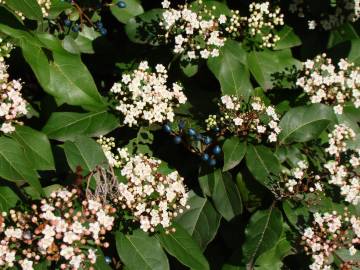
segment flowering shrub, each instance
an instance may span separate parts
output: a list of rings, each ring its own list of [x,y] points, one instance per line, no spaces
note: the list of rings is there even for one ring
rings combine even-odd
[[[360,137],[359,0],[224,1],[204,0],[171,1],[119,0],[0,0],[0,269],[28,270],[58,269],[81,270],[138,269],[156,270],[209,269],[233,270],[328,269],[355,270],[360,268],[360,223],[359,214],[360,192]]]

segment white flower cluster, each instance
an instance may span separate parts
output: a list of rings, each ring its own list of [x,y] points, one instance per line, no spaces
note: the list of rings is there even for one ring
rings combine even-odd
[[[44,18],[49,16],[49,12],[52,4],[51,1],[52,0],[37,0],[38,3],[42,11],[43,16]]]
[[[121,175],[126,178],[127,182],[120,182],[118,185],[118,196],[112,201],[117,205],[123,209],[128,211],[134,216],[134,220],[140,222],[140,228],[146,232],[149,231],[154,232],[158,226],[162,227],[169,231],[172,221],[178,214],[183,212],[184,208],[188,208],[187,203],[188,196],[182,177],[175,171],[167,175],[159,172],[159,168],[161,161],[141,155],[137,155],[130,158],[128,162],[123,167],[121,171]]]
[[[310,270],[328,270],[333,269],[331,265],[332,261],[330,256],[336,251],[343,248],[347,248],[351,256],[354,256],[357,252],[355,246],[360,243],[360,219],[355,216],[350,216],[346,210],[342,216],[335,211],[334,212],[321,214],[316,212],[314,215],[314,220],[311,226],[306,228],[303,233],[302,238],[305,251],[312,256],[313,262],[310,266]],[[343,262],[341,269],[352,269],[352,264],[355,262],[351,260],[347,262]]]
[[[329,135],[329,146],[324,150],[334,159],[327,162],[324,166],[330,174],[329,183],[340,187],[341,195],[345,196],[345,201],[346,201],[355,205],[359,204],[360,200],[360,177],[359,173],[360,165],[360,149],[352,150],[347,147],[346,141],[355,138],[355,132],[350,128],[343,124],[335,125],[334,130]]]
[[[312,193],[318,191],[322,191],[323,189],[322,185],[319,180],[320,180],[320,176],[316,175],[312,175],[312,174],[309,170],[309,166],[307,162],[303,161],[299,161],[296,167],[292,169],[289,173],[284,175],[285,177],[285,187],[287,191],[291,195],[297,194]]]
[[[124,123],[130,126],[138,125],[140,121],[144,121],[149,124],[158,123],[162,123],[166,121],[173,121],[174,117],[174,108],[180,104],[184,104],[187,100],[186,96],[184,95],[182,86],[176,83],[173,83],[171,89],[167,85],[167,71],[164,66],[160,64],[156,65],[156,72],[151,72],[148,63],[145,61],[140,63],[139,67],[135,70],[128,74],[123,74],[121,83],[115,83],[111,89],[112,92],[116,100],[116,110],[120,111],[124,116]]]
[[[358,20],[360,16],[360,0],[336,0],[336,6],[334,7],[326,6],[326,12],[317,12],[315,13],[311,11],[311,5],[309,0],[293,0],[289,6],[289,11],[294,14],[296,14],[301,18],[306,18],[308,21],[309,30],[314,30],[317,26],[321,27],[325,30],[330,30],[339,26],[348,21],[350,22],[354,22]]]
[[[326,53],[318,56],[313,60],[307,60],[304,64],[302,77],[298,78],[297,83],[309,96],[312,103],[323,103],[333,105],[336,114],[342,114],[343,110],[343,106],[345,102],[352,102],[356,108],[360,108],[360,68],[342,58],[337,65],[338,68],[333,64],[331,59],[326,58]]]
[[[56,262],[58,269],[88,269],[84,266],[95,264],[97,258],[96,251],[96,247],[108,247],[108,243],[104,241],[106,233],[112,230],[114,223],[114,217],[112,216],[116,210],[109,205],[103,205],[97,201],[93,200],[81,200],[76,196],[77,190],[68,191],[64,188],[52,193],[49,198],[41,200],[39,205],[33,204],[30,211],[26,212],[20,211],[10,210],[8,215],[5,211],[0,218],[0,266],[6,268],[18,265],[24,270],[33,270],[38,263],[46,260]]]
[[[279,121],[279,117],[273,106],[266,106],[260,97],[252,97],[249,103],[245,102],[239,97],[226,95],[221,97],[221,102],[219,103],[220,111],[220,115],[210,115],[206,121],[208,130],[218,127],[225,129],[239,136],[255,136],[259,141],[266,135],[269,142],[277,142],[277,137],[281,130],[278,125]]]
[[[273,12],[271,9],[270,2],[257,3],[253,2],[255,3],[250,4],[250,15],[247,20],[249,31],[251,37],[255,37],[262,40],[258,41],[260,49],[261,48],[265,47],[269,48],[274,47],[276,43],[281,39],[274,31],[276,27],[284,25],[284,16],[281,12],[280,8],[276,7]]]
[[[121,165],[128,161],[130,156],[126,148],[116,148],[116,145],[114,137],[110,137],[100,136],[98,140],[97,141],[101,146],[108,161],[109,165],[115,168],[120,168]]]
[[[162,24],[167,31],[166,36],[167,40],[175,43],[174,52],[178,54],[184,53],[189,60],[201,58],[206,59],[210,57],[215,57],[219,55],[219,49],[224,46],[225,40],[223,33],[220,31],[219,24],[224,24],[227,20],[226,16],[222,16],[216,20],[215,16],[211,15],[211,10],[205,9],[203,10],[205,18],[197,12],[193,11],[186,5],[183,6],[178,10],[170,8],[167,1],[162,3],[164,8],[167,8],[163,15],[163,20]]]
[[[201,58],[206,59],[219,56],[219,48],[223,47],[227,38],[231,38],[239,40],[246,39],[251,39],[251,43],[261,48],[265,47],[272,48],[279,39],[275,32],[275,28],[284,24],[282,15],[278,6],[273,12],[269,2],[259,3],[252,3],[249,8],[250,13],[249,17],[241,17],[238,11],[230,11],[230,15],[220,14],[216,12],[216,6],[208,7],[200,0],[196,2],[198,6],[197,10],[192,10],[193,7],[185,5],[181,6],[177,9],[170,8],[170,2],[166,1],[162,3],[165,10],[161,24],[166,30],[165,38],[167,42],[174,43],[174,52],[178,54],[183,54],[187,59],[192,60]]]
[[[9,75],[7,71],[8,66],[6,65],[4,61],[0,61],[0,132],[7,133],[12,133],[15,129],[14,124],[23,124],[19,121],[17,119],[27,114],[27,105],[26,101],[22,98],[21,92],[22,86],[20,80],[9,80]]]

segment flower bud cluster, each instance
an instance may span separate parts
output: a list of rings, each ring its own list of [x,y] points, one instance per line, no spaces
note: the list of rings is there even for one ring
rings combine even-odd
[[[22,85],[19,80],[9,80],[9,75],[7,71],[8,66],[4,63],[6,62],[0,60],[0,132],[6,133],[10,133],[16,130],[15,129],[14,124],[23,124],[17,119],[27,114],[27,102],[23,98],[21,93]]]
[[[279,36],[275,34],[276,27],[284,24],[283,17],[278,6],[274,9],[270,6],[270,2],[258,3],[252,3],[249,8],[250,13],[249,17],[241,17],[238,11],[231,10],[228,14],[218,14],[216,6],[209,7],[200,0],[196,2],[196,12],[194,6],[183,5],[176,9],[170,8],[170,1],[163,1],[162,5],[166,9],[163,15],[163,20],[161,24],[166,30],[165,38],[168,43],[174,43],[174,52],[178,54],[183,54],[187,60],[203,59],[207,59],[211,57],[217,57],[219,54],[219,49],[224,46],[226,39],[230,38],[238,40],[251,39],[252,46],[272,48],[279,39]]]
[[[12,43],[8,42],[0,36],[0,62],[3,62],[4,60],[4,58],[6,58],[10,56],[10,53],[13,48],[14,47]]]
[[[171,224],[173,219],[186,208],[188,208],[187,201],[188,195],[182,177],[175,171],[168,174],[162,173],[160,170],[161,161],[153,158],[149,158],[143,155],[135,155],[122,167],[121,174],[127,181],[121,181],[118,185],[118,195],[113,201],[115,205],[126,211],[131,212],[128,214],[133,215],[134,221],[140,222],[140,228],[146,232],[149,231],[154,232],[157,228],[161,227],[169,231],[171,230]]]
[[[310,270],[332,269],[331,265],[332,263],[331,255],[338,250],[345,248],[350,252],[350,257],[355,255],[359,251],[354,247],[360,243],[360,221],[359,217],[349,215],[348,211],[345,210],[344,214],[340,215],[335,211],[331,213],[314,213],[314,221],[312,222],[312,226],[305,228],[302,237],[302,243],[307,254],[312,256],[313,262],[310,266]],[[351,266],[354,262],[350,261],[345,263],[351,267],[341,269],[352,269]],[[360,265],[352,265],[356,267]]]
[[[49,12],[52,4],[51,1],[52,0],[37,0],[37,2],[40,7],[44,18],[49,16]],[[15,11],[15,12],[23,21],[25,18],[25,17],[22,12],[18,11]],[[0,4],[6,4],[6,0],[0,0]]]
[[[279,121],[279,117],[273,106],[266,106],[260,97],[252,96],[249,102],[245,102],[239,97],[226,95],[221,97],[221,102],[219,103],[220,111],[220,115],[210,115],[206,121],[208,130],[218,127],[221,129],[225,129],[241,137],[252,136],[256,138],[259,142],[265,136],[269,142],[277,142],[277,137],[281,130],[278,125]]]
[[[307,0],[292,0],[289,6],[289,11],[294,14],[301,18],[306,18],[308,21],[309,29],[314,29],[317,27],[321,27],[325,30],[330,30],[339,26],[347,22],[354,22],[358,20],[360,16],[360,0],[336,0],[336,7],[326,6],[326,12],[321,12],[317,11],[316,13],[312,12],[311,7],[311,1]]]
[[[168,77],[167,72],[164,66],[160,64],[156,65],[156,72],[152,72],[147,62],[145,61],[140,63],[139,67],[135,70],[127,74],[123,74],[121,82],[114,84],[110,91],[111,91],[116,100],[116,110],[120,111],[124,116],[124,124],[131,126],[140,124],[138,122],[144,122],[148,124],[158,123],[162,123],[166,121],[173,121],[174,117],[174,108],[180,104],[184,104],[187,99],[183,92],[182,86],[177,83],[173,83],[171,87],[168,87],[167,82]]]
[[[333,111],[337,114],[342,114],[343,110],[343,106],[345,102],[352,102],[356,108],[360,108],[360,68],[342,58],[337,65],[337,67],[333,64],[331,59],[326,58],[326,54],[318,55],[318,56],[313,60],[307,60],[304,64],[302,77],[298,78],[297,85],[301,87],[310,98],[312,103],[323,103],[335,106]]]
[[[309,170],[309,166],[307,162],[301,160],[298,162],[296,167],[292,169],[288,172],[284,173],[283,182],[286,190],[283,195],[287,196],[288,195],[292,196],[297,194],[312,193],[318,191],[323,191],[323,187],[320,181],[320,175],[315,175]]]
[[[335,125],[334,130],[329,135],[329,145],[325,150],[332,159],[324,165],[330,175],[329,183],[339,186],[341,195],[345,196],[345,201],[346,201],[355,205],[359,204],[360,200],[360,177],[359,173],[360,163],[360,149],[353,150],[348,148],[346,140],[351,140],[355,138],[355,132],[350,128],[343,124]]]
[[[110,166],[116,168],[120,168],[120,166],[129,160],[129,154],[126,148],[117,148],[116,145],[114,137],[110,137],[100,136],[98,140],[97,141],[101,146],[107,159]]]
[[[90,265],[95,264],[97,258],[96,251],[96,247],[108,247],[109,245],[105,240],[105,234],[109,231],[111,231],[114,224],[114,219],[113,215],[116,210],[109,205],[103,205],[95,200],[80,200],[77,195],[77,190],[69,191],[65,189],[61,189],[52,193],[49,198],[42,199],[39,204],[32,204],[30,211],[22,211],[10,210],[8,215],[5,211],[1,216],[0,231],[0,265],[6,268],[18,265],[24,270],[33,270],[36,264],[45,261],[53,262],[59,267],[56,269],[89,269]]]

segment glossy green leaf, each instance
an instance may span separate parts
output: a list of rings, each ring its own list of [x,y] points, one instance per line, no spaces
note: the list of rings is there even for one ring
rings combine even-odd
[[[26,182],[30,185],[34,187],[38,192],[42,193],[41,185],[38,179],[38,176],[31,163],[25,154],[24,150],[18,143],[11,139],[3,137],[0,137],[0,177],[13,182],[17,183]]]
[[[225,95],[233,95],[242,96],[247,99],[251,94],[253,90],[250,80],[250,76],[249,71],[246,65],[246,52],[243,48],[241,44],[234,41],[229,40],[221,50],[219,57],[210,58],[207,62],[209,68],[218,80],[220,84],[222,93]]]
[[[110,8],[111,13],[116,17],[118,21],[119,21],[126,24],[129,20],[130,19],[134,17],[143,13],[144,11],[142,7],[140,2],[137,0],[123,0],[124,4],[125,2],[125,7],[123,8],[118,7],[116,4],[119,0],[115,0],[111,3],[113,3]]]
[[[200,248],[196,242],[192,238],[185,229],[178,225],[174,224],[176,232],[167,234],[163,233],[159,235],[159,239],[162,245],[168,253],[176,258],[180,262],[185,265],[194,270],[205,270],[210,269],[209,265],[206,259],[202,253]]]
[[[279,175],[281,171],[280,163],[278,159],[274,154],[271,149],[261,145],[256,146],[254,145],[248,145],[246,156],[246,163],[249,170],[252,174],[254,178],[264,185],[268,187],[271,183],[275,181],[276,177],[275,176]]]
[[[247,147],[246,141],[242,141],[240,138],[236,137],[232,137],[230,138],[225,140],[223,147],[224,157],[224,162],[223,171],[227,171],[230,170],[235,167],[241,162],[244,157],[246,153]]]
[[[267,50],[261,51],[253,51],[249,53],[247,59],[249,68],[251,73],[254,77],[260,86],[265,90],[271,89],[273,86],[273,79],[272,75],[278,72],[281,72],[285,70],[285,68],[293,66],[299,66],[300,62],[292,57],[291,51],[288,49],[284,49],[286,50],[274,51]]]
[[[310,140],[315,139],[324,131],[331,122],[336,122],[336,117],[331,107],[321,104],[313,104],[308,106],[303,106],[290,109],[282,118],[279,125],[282,130],[278,138],[280,143],[305,142]]]
[[[255,261],[260,255],[274,247],[278,242],[281,236],[282,232],[282,228],[283,224],[282,215],[280,211],[272,206],[267,210],[263,210],[255,212],[251,218],[246,228],[245,233],[245,241],[242,247],[244,258],[244,260],[247,265],[248,269],[252,269]]]
[[[19,11],[20,12],[26,17],[30,19],[38,20],[42,20],[43,19],[43,15],[40,7],[37,1],[35,0],[6,0],[6,5],[8,6],[15,11]]]
[[[0,186],[0,211],[2,212],[6,212],[12,208],[16,206],[17,202],[20,200],[17,194],[10,188],[6,186]]]
[[[107,160],[102,149],[100,145],[92,139],[84,136],[78,136],[74,142],[70,141],[65,142],[63,146],[68,163],[71,169],[75,172],[79,165],[84,171],[84,175],[88,173],[95,169],[97,165],[103,165],[107,163]]]
[[[198,196],[193,192],[190,192],[187,204],[191,207],[187,210],[176,219],[177,223],[181,225],[197,242],[203,251],[207,246],[214,238],[220,225],[221,216],[217,212],[214,208],[209,200],[205,198]]]
[[[122,261],[129,270],[136,270],[140,269],[149,270],[166,270],[170,269],[167,257],[162,248],[157,238],[153,236],[150,236],[146,233],[139,229],[130,234],[124,234],[118,231],[115,235],[116,241],[116,247],[118,254]]]
[[[301,41],[299,37],[295,34],[293,28],[289,27],[290,26],[285,25],[278,34],[278,35],[280,38],[280,39],[276,44],[274,48],[275,50],[279,50],[286,49],[301,45]]]
[[[17,126],[15,132],[11,135],[18,143],[24,147],[26,155],[34,168],[38,170],[51,170],[55,169],[54,160],[49,140],[45,134],[26,126]]]
[[[61,112],[57,112],[53,113],[43,129],[43,132],[48,135],[49,138],[58,140],[63,141],[68,140],[72,140],[79,135],[82,135],[92,137],[97,137],[106,134],[114,129],[119,126],[118,120],[111,114],[105,111],[98,111],[100,112],[83,113]]]
[[[242,213],[243,208],[240,193],[236,185],[232,180],[230,174],[226,173],[222,173],[221,170],[216,170],[213,174],[208,175],[207,179],[210,191],[211,197],[217,210],[226,220],[230,220],[236,216]]]
[[[257,270],[281,270],[283,266],[283,261],[282,263],[283,258],[291,254],[291,250],[292,248],[290,242],[286,239],[286,235],[287,231],[283,228],[282,234],[279,240],[273,248],[261,254],[256,260],[254,269]]]

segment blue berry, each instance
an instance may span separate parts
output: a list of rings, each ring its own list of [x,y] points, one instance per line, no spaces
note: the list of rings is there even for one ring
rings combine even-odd
[[[174,141],[175,144],[180,144],[182,140],[183,139],[179,136],[175,136]]]
[[[76,25],[73,26],[72,29],[73,32],[78,32],[80,28],[80,26],[76,24]]]
[[[64,22],[65,26],[69,27],[70,25],[71,27],[71,23],[72,23],[69,19],[65,19]]]
[[[212,141],[213,140],[209,137],[207,135],[204,139],[204,143],[207,145],[211,143]]]
[[[199,141],[203,139],[201,138],[203,138],[201,134],[197,134],[195,138],[195,140]]]
[[[99,31],[101,34],[101,35],[105,36],[107,33],[107,29],[105,28],[100,28]]]
[[[97,27],[99,28],[103,28],[103,23],[101,21],[97,21],[99,22],[96,22]]]
[[[209,159],[209,155],[206,153],[204,153],[201,158],[202,158],[203,161],[208,161]]]
[[[118,3],[117,1],[117,6],[121,8],[125,8],[126,7],[126,3],[123,1],[119,1]]]
[[[105,256],[105,262],[108,264],[112,263],[111,262],[111,258],[109,256]]]
[[[209,158],[208,163],[210,166],[215,166],[216,164],[216,160],[214,159],[210,159]]]
[[[190,128],[188,131],[188,134],[191,136],[195,136],[196,135],[196,131],[194,129]]]
[[[169,125],[165,124],[163,127],[163,130],[167,133],[171,133],[171,127]]]
[[[181,129],[181,130],[185,128],[185,123],[182,119],[181,122],[180,120],[178,125],[179,129]]]
[[[219,132],[220,131],[219,127],[215,127],[214,130],[215,132]]]
[[[221,153],[221,149],[220,146],[216,145],[213,149],[212,152],[216,155],[220,154]]]

